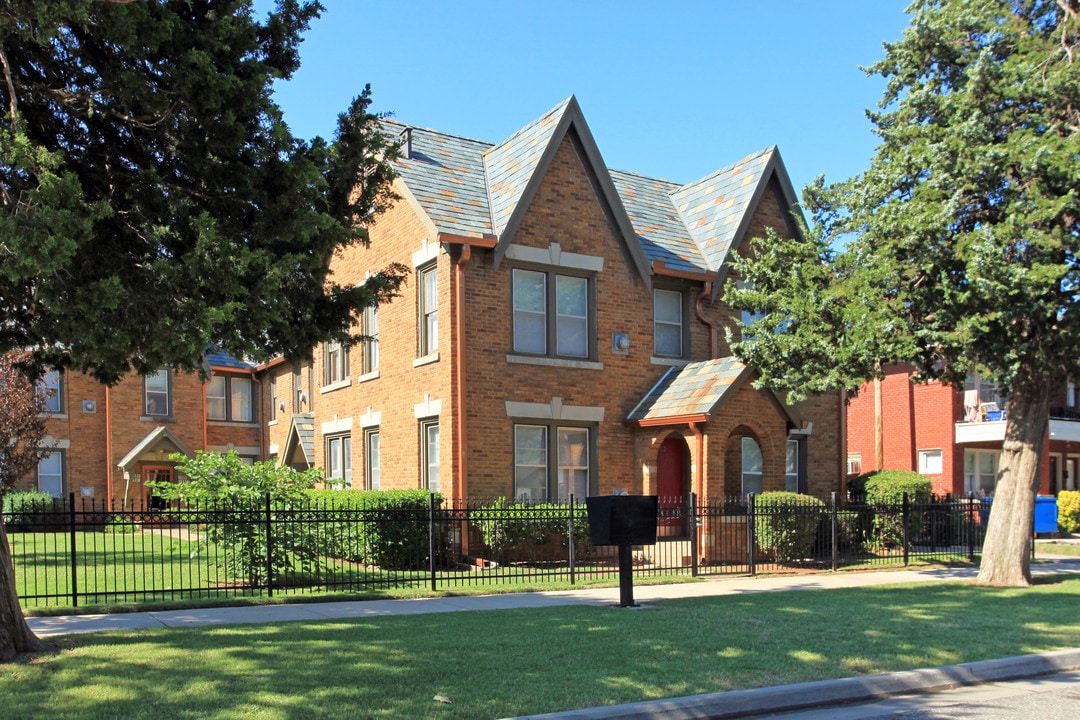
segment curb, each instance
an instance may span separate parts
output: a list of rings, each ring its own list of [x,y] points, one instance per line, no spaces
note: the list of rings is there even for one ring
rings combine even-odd
[[[519,717],[514,720],[717,720],[873,700],[895,695],[918,692],[931,692],[953,688],[1041,675],[1080,668],[1080,649],[1068,649],[1044,653],[925,669],[700,695]]]

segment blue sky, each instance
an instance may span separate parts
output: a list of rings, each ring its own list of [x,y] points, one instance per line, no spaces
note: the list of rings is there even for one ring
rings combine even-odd
[[[878,103],[885,82],[858,69],[883,57],[882,42],[899,38],[910,17],[903,13],[909,0],[674,0],[656,2],[593,0],[528,2],[476,0],[392,2],[322,0],[327,12],[312,25],[301,48],[302,66],[290,82],[278,85],[275,96],[296,136],[332,135],[337,115],[370,82],[376,111],[392,113],[399,121],[491,142],[502,141],[572,94],[576,96],[607,166],[686,184],[765,147],[778,144],[797,193],[819,173],[838,181],[864,169],[877,143],[864,112]],[[255,0],[259,14],[271,6],[270,0]]]

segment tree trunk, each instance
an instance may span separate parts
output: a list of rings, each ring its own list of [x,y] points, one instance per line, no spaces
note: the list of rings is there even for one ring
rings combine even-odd
[[[19,653],[42,651],[43,647],[41,642],[28,626],[21,610],[15,586],[15,578],[12,557],[6,533],[0,517],[0,662],[10,661]]]
[[[1005,437],[994,495],[982,555],[977,584],[1000,586],[1027,586],[1031,583],[1030,562],[1035,500],[1039,485],[1039,467],[1048,420],[1050,396],[1049,384],[1019,380],[1013,383],[1008,399]]]

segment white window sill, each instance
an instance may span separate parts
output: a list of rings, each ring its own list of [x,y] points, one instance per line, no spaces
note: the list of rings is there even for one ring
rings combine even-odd
[[[174,416],[152,416],[144,415],[139,418],[140,421],[149,422],[173,423],[177,422]]]
[[[679,367],[687,365],[689,361],[682,358],[655,356],[650,356],[650,363],[656,365],[675,367]]]
[[[46,419],[51,419],[64,420],[69,419],[69,415],[66,413],[61,413],[45,412],[39,414],[38,417]]]
[[[351,378],[346,378],[346,379],[322,386],[319,391],[322,394],[348,387],[351,385]]]
[[[267,426],[270,427],[278,425],[278,420],[274,419],[274,420],[267,421]]]
[[[379,373],[378,369],[373,371],[362,375],[357,378],[357,384],[362,383],[377,379],[379,378]]]
[[[513,354],[506,355],[506,361],[510,363],[563,368],[585,369],[590,370],[604,370],[603,363],[594,361],[521,355]]]
[[[417,367],[433,363],[439,360],[439,352],[435,352],[418,358],[413,361],[413,367]]]
[[[234,421],[213,419],[207,418],[208,425],[236,427],[251,427],[255,426],[254,421]]]

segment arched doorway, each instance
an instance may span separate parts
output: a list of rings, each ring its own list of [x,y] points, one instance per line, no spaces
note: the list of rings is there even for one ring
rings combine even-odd
[[[690,472],[689,449],[684,439],[676,434],[665,439],[659,449],[657,457],[657,487],[659,520],[658,521],[658,537],[684,537],[689,529],[689,525],[685,520],[690,503]]]

